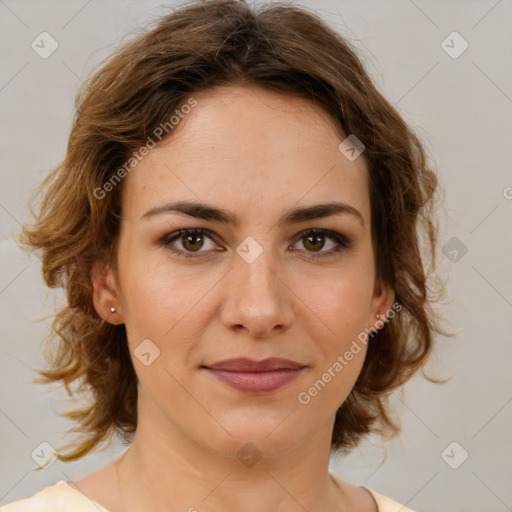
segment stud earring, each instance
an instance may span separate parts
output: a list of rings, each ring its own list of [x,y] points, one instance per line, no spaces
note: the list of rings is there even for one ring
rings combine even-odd
[[[376,313],[376,317],[379,319],[384,320],[386,317],[386,315],[378,313],[377,315]]]
[[[115,307],[111,307],[110,309],[111,313],[115,313],[116,312],[116,308]]]

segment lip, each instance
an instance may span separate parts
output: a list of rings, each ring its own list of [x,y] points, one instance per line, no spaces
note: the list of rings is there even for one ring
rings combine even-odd
[[[259,361],[252,360],[247,358],[239,358],[225,360],[205,367],[209,372],[229,386],[240,391],[251,393],[264,393],[273,391],[282,387],[296,378],[306,366],[291,360],[276,358],[269,358]]]

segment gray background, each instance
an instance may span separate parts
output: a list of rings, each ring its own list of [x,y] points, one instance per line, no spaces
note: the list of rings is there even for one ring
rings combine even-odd
[[[440,254],[439,272],[450,277],[445,312],[448,328],[458,333],[453,339],[439,338],[435,355],[427,369],[433,375],[452,378],[448,384],[435,385],[418,376],[392,397],[403,426],[401,438],[385,444],[373,436],[344,460],[332,460],[332,471],[355,483],[370,486],[420,512],[445,510],[471,512],[512,511],[512,444],[511,440],[512,396],[510,320],[512,304],[510,257],[512,253],[511,96],[511,1],[420,1],[311,1],[297,2],[313,9],[360,48],[362,58],[381,91],[417,131],[431,153],[447,199],[441,235],[447,256]],[[60,447],[71,423],[58,417],[68,400],[64,391],[32,384],[33,368],[43,366],[42,343],[51,322],[48,317],[37,324],[34,320],[49,315],[63,300],[62,295],[45,290],[37,257],[26,258],[11,240],[29,215],[25,206],[30,190],[63,158],[73,115],[73,100],[81,78],[113,49],[123,35],[161,13],[162,2],[0,0],[1,61],[0,106],[2,119],[0,217],[1,390],[0,403],[0,504],[5,504],[31,494],[61,479],[80,478],[107,463],[126,449],[115,444],[108,450],[67,465],[57,461],[39,473],[30,453],[44,441]],[[56,52],[44,60],[31,47],[31,42],[45,30],[60,44]],[[470,44],[467,50],[455,60],[446,53],[440,43],[455,30]],[[454,51],[461,48],[459,41],[449,42]],[[462,243],[468,250],[462,257]]]

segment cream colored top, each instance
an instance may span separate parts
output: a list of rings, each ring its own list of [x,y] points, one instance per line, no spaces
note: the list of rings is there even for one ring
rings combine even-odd
[[[63,479],[55,484],[47,487],[36,493],[31,497],[19,500],[0,507],[0,512],[107,512],[111,512],[102,506],[86,497],[84,494],[70,486]],[[390,498],[380,494],[372,489],[365,486],[361,486],[371,493],[377,504],[379,512],[415,512],[401,505]]]

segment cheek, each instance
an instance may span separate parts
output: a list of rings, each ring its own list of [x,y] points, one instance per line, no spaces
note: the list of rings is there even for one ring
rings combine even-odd
[[[165,323],[169,324],[175,317],[184,314],[187,304],[193,295],[193,288],[191,284],[187,284],[184,273],[171,265],[165,256],[165,249],[156,247],[149,241],[145,239],[136,244],[135,236],[131,237],[127,235],[125,240],[120,242],[119,257],[119,264],[123,287],[123,309],[129,322],[146,323],[154,327],[161,326]],[[155,319],[159,320],[155,325]]]
[[[319,416],[336,411],[348,396],[358,377],[364,363],[369,338],[365,330],[368,326],[369,293],[366,287],[359,287],[350,279],[341,282],[339,287],[331,287],[330,292],[320,296],[314,306],[321,305],[319,316],[328,328],[315,334],[310,331],[309,335],[314,342],[317,355],[316,363],[306,385],[297,397],[299,404],[306,405]]]
[[[198,338],[212,308],[212,291],[222,276],[222,272],[211,271],[199,273],[198,268],[174,265],[159,251],[153,251],[154,254],[130,254],[130,258],[124,258],[123,277],[123,308],[129,345],[132,351],[143,339],[151,339],[159,348],[163,357],[174,365],[176,360],[187,360],[192,341]]]
[[[308,295],[308,303],[311,304],[311,309],[325,327],[322,332],[328,334],[327,338],[331,340],[328,345],[332,346],[332,340],[336,340],[335,347],[342,348],[343,344],[355,337],[369,325],[374,284],[373,273],[366,268],[359,272],[355,268],[349,272],[326,276],[325,285],[316,287],[314,293]]]
[[[304,403],[308,401],[314,408],[319,407],[318,414],[324,408],[332,411],[336,410],[346,398],[355,383],[363,365],[367,349],[368,336],[364,329],[370,328],[370,318],[374,285],[373,258],[366,252],[359,254],[342,270],[334,276],[332,272],[316,282],[323,285],[314,288],[315,292],[309,299],[313,313],[320,321],[306,322],[309,327],[309,337],[315,342],[317,353],[317,364],[308,382],[311,387],[304,389]],[[320,326],[319,330],[312,329],[313,325]]]

